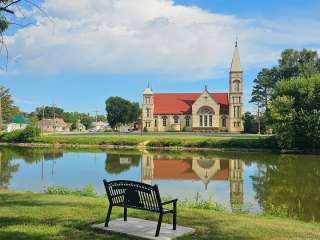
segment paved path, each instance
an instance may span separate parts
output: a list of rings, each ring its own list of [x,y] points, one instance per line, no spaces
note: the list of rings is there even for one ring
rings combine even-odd
[[[108,232],[114,232],[136,237],[143,239],[156,240],[171,240],[185,235],[194,233],[194,229],[180,226],[177,226],[177,230],[172,230],[172,225],[170,224],[162,223],[159,237],[154,237],[156,229],[157,222],[140,219],[134,218],[129,217],[127,222],[123,221],[123,219],[117,219],[109,222],[109,227],[105,228],[103,223],[91,226],[94,228]]]

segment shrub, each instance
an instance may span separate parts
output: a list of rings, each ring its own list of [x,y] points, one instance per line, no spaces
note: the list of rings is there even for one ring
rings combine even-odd
[[[40,136],[40,129],[33,125],[30,125],[25,128],[26,129],[20,130],[16,130],[12,132],[8,133],[5,133],[0,136],[0,140],[1,142],[18,143],[25,143],[34,141],[36,137]]]

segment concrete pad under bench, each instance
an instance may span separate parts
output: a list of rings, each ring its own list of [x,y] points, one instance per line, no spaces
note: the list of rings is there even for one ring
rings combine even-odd
[[[169,240],[177,238],[185,235],[194,233],[194,229],[186,227],[178,226],[176,230],[172,230],[172,224],[162,223],[160,233],[158,237],[155,237],[155,233],[157,225],[157,222],[142,219],[132,218],[128,217],[128,221],[124,221],[123,218],[120,218],[109,222],[109,226],[104,228],[104,223],[92,225],[93,228],[109,232],[119,233],[140,238],[144,239],[161,240]]]

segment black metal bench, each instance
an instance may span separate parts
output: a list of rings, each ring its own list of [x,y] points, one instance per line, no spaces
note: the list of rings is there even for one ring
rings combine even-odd
[[[169,201],[161,202],[159,190],[157,185],[154,186],[134,181],[121,180],[113,181],[109,181],[103,180],[109,202],[109,206],[105,223],[105,227],[108,227],[109,222],[112,209],[113,206],[124,207],[124,221],[127,221],[127,208],[130,208],[144,210],[159,213],[159,217],[155,237],[159,236],[163,215],[169,213],[173,214],[173,230],[176,230],[176,228],[177,198]],[[172,204],[172,209],[167,209],[163,207],[168,204]]]

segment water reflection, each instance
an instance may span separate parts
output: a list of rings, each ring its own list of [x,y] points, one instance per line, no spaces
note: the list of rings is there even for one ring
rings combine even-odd
[[[262,211],[284,215],[303,220],[312,221],[320,221],[320,157],[303,155],[280,155],[261,153],[184,152],[144,152],[129,150],[98,150],[93,152],[87,151],[67,151],[60,149],[26,148],[0,147],[0,188],[11,188],[17,190],[41,191],[43,186],[54,185],[61,185],[74,188],[81,187],[91,182],[99,193],[105,193],[100,179],[105,178],[109,180],[118,179],[127,179],[145,182],[151,184],[158,184],[162,194],[175,196],[181,199],[185,198],[194,200],[195,194],[199,192],[205,198],[212,195],[216,201],[234,210],[245,207],[251,202],[253,212]]]
[[[142,158],[142,181],[148,184],[152,184],[154,180],[187,180],[200,181],[204,184],[204,189],[207,190],[210,181],[224,181],[229,183],[230,201],[230,205],[233,210],[241,207],[244,202],[243,183],[243,161],[238,159],[222,160],[224,159],[195,156],[189,159],[172,159],[163,157],[160,155],[144,154]]]

